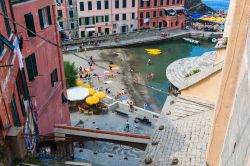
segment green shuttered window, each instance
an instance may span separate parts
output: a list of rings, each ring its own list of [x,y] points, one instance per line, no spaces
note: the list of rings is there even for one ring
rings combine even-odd
[[[84,11],[84,2],[80,2],[79,6],[80,4],[80,11]]]
[[[27,30],[28,28],[27,33],[29,37],[33,37],[37,35],[35,34],[36,32],[35,28],[34,21],[32,13],[29,13],[24,15],[25,19],[26,26]],[[31,31],[33,32],[30,32]]]
[[[38,73],[36,59],[34,52],[33,54],[29,56],[26,58],[25,57],[26,66],[28,74],[29,81],[31,81],[35,80],[35,77],[38,76]]]

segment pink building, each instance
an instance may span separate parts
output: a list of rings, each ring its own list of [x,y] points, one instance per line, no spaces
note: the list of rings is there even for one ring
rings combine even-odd
[[[17,22],[30,30],[27,30],[17,25],[17,33],[23,35],[23,50],[22,50],[24,66],[29,92],[36,110],[37,114],[39,134],[48,134],[53,133],[55,124],[66,124],[70,125],[70,116],[67,103],[62,99],[65,94],[66,89],[64,72],[62,54],[61,49],[57,46],[60,46],[60,39],[57,27],[56,18],[55,2],[51,0],[41,0],[37,1],[29,0],[16,0],[13,6],[14,17]]]
[[[184,27],[186,17],[184,13],[184,4],[185,0],[138,0],[138,25],[139,29],[155,27],[156,28],[162,28],[164,27],[170,29],[176,29]]]
[[[88,0],[90,1],[82,0],[77,0],[77,6],[79,21],[79,37],[93,36],[96,34],[100,35],[109,34],[120,33],[124,33],[131,32],[137,30],[137,9],[138,5],[137,0]]]

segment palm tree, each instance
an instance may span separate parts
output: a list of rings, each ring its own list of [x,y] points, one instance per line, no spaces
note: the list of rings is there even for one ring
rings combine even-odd
[[[67,88],[73,87],[75,86],[77,77],[78,71],[74,63],[68,62],[70,61],[65,61],[64,64],[65,71],[66,83]]]

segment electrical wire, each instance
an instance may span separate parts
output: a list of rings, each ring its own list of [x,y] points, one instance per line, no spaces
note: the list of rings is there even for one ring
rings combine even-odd
[[[57,47],[62,48],[61,46],[45,38],[41,36],[35,32],[26,27],[21,24],[10,18],[6,15],[1,12],[0,11],[0,15],[1,15],[5,18],[17,25],[31,33],[44,41],[45,41],[52,45]]]

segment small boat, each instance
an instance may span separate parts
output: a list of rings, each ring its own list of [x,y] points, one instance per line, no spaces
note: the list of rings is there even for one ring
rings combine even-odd
[[[190,43],[195,44],[199,44],[201,43],[197,40],[192,39],[188,38],[184,38],[182,39]]]

